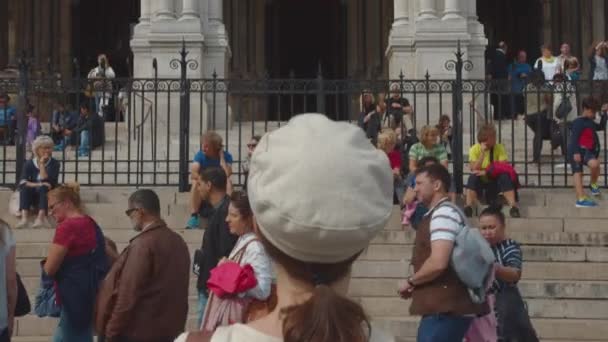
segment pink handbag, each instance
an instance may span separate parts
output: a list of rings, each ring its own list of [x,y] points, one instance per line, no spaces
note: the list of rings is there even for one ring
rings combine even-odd
[[[484,316],[476,318],[473,320],[464,340],[466,342],[497,342],[497,322],[495,312],[494,313],[495,298],[494,294],[488,294],[487,299],[490,308],[490,312]],[[495,267],[493,272],[491,272],[491,278],[489,276],[487,288],[489,289],[493,284],[495,277]]]

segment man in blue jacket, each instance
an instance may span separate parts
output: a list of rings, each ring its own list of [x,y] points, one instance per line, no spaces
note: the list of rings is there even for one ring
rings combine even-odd
[[[601,121],[598,125],[594,120],[600,105],[595,98],[588,96],[582,100],[582,114],[572,122],[570,142],[568,148],[568,156],[571,163],[575,190],[577,198],[576,207],[594,207],[598,204],[586,195],[583,188],[583,166],[585,165],[589,167],[591,175],[590,191],[593,196],[600,196],[600,191],[597,183],[600,172],[600,164],[598,160],[600,149],[600,142],[597,131],[605,129],[607,118],[606,113],[602,113]]]

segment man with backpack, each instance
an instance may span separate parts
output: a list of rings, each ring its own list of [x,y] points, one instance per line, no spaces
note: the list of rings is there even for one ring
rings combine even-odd
[[[450,176],[448,170],[441,165],[430,165],[416,171],[416,196],[429,210],[418,225],[412,257],[412,263],[414,271],[400,287],[398,291],[401,297],[405,299],[411,298],[410,314],[423,316],[418,331],[418,341],[462,341],[474,317],[489,313],[489,307],[485,299],[485,281],[491,273],[494,258],[491,249],[478,231],[468,228],[463,213],[449,201],[448,192],[450,185]]]

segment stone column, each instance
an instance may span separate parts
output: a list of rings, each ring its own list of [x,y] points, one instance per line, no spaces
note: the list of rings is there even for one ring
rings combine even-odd
[[[198,10],[198,0],[182,0],[182,9],[181,16],[179,20],[195,20],[200,18],[200,16]]]
[[[176,18],[175,13],[174,1],[172,0],[156,0],[156,7],[155,18],[158,20],[172,20]]]
[[[149,32],[150,27],[151,23],[152,9],[152,0],[141,0],[140,11],[139,23],[135,26],[134,31],[134,36],[139,36]]]
[[[407,25],[409,22],[409,14],[408,7],[409,5],[408,0],[394,0],[394,18],[393,27],[398,26]]]
[[[223,5],[222,0],[209,0],[209,19],[210,25],[214,26],[215,25],[222,25],[223,27]]]
[[[418,15],[418,20],[422,20],[437,19],[435,3],[435,0],[420,0],[420,9]]]
[[[463,19],[462,14],[462,13],[467,11],[465,7],[463,12],[463,4],[466,5],[462,0],[445,0],[445,5],[444,14],[442,20],[461,19]]]

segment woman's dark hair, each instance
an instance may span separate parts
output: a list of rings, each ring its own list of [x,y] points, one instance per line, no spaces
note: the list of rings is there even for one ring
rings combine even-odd
[[[237,209],[240,215],[244,218],[252,218],[253,214],[249,201],[248,197],[246,193],[242,191],[234,191],[230,196],[230,200],[232,205]]]
[[[260,232],[260,238],[269,256],[276,262],[282,266],[289,276],[303,282],[315,285],[311,298],[301,304],[295,305],[282,309],[280,313],[283,320],[283,341],[290,342],[310,341],[315,342],[365,342],[369,340],[371,330],[369,319],[361,305],[335,291],[329,286],[345,277],[349,272],[353,263],[359,255],[359,253],[344,261],[332,264],[308,263],[290,257],[272,245]]]
[[[262,136],[260,135],[253,135],[251,139],[256,141],[259,142],[261,140]]]
[[[505,217],[505,215],[503,214],[501,206],[491,205],[483,210],[479,216],[481,217],[486,216],[493,216],[497,218],[501,224],[502,225],[504,226],[506,222]]]

